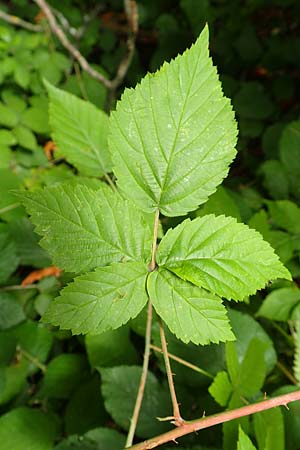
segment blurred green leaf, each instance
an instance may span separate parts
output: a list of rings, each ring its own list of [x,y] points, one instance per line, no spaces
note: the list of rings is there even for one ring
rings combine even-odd
[[[25,320],[25,315],[22,307],[18,301],[13,294],[6,292],[0,292],[0,330],[5,330],[10,328]]]
[[[57,435],[58,429],[57,424],[50,415],[47,415],[38,410],[31,409],[26,407],[21,407],[12,410],[0,417],[0,441],[7,449],[20,450],[52,450]]]
[[[88,368],[86,358],[81,354],[69,354],[65,353],[57,356],[51,360],[47,368],[47,371],[44,377],[41,388],[38,394],[38,396],[42,398],[46,397],[55,398],[60,398],[65,399],[70,397],[72,393],[80,384],[88,374]]]
[[[111,331],[107,331],[99,335],[87,335],[85,339],[86,350],[90,364],[93,368],[98,367],[110,367],[125,364],[133,364],[138,362],[137,353],[129,338],[129,328],[125,326]]]
[[[117,424],[128,431],[133,411],[137,393],[142,369],[140,366],[115,366],[117,367],[101,369],[102,385],[101,387],[106,409],[111,415]],[[149,437],[161,433],[169,428],[167,424],[156,420],[155,417],[164,417],[170,415],[171,408],[168,391],[162,387],[154,375],[150,372],[148,372],[146,385],[139,420],[136,431],[137,436],[142,437]]]

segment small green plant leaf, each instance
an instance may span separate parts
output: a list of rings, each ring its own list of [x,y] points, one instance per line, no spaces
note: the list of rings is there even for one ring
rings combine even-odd
[[[268,201],[267,203],[270,215],[272,220],[274,221],[276,225],[292,234],[300,234],[300,208],[294,203],[288,200],[281,200],[274,202]]]
[[[208,50],[208,29],[206,26],[195,44],[182,55],[169,63],[165,63],[157,73],[147,75],[135,89],[126,90],[117,106],[116,112],[112,114],[111,124],[110,148],[119,186],[141,209],[152,212],[158,207],[164,215],[171,216],[183,215],[204,203],[228,173],[228,168],[236,153],[235,149],[237,129],[230,101],[224,97],[216,69],[213,65]]]
[[[237,223],[235,219],[222,216],[209,215],[192,221],[186,220],[174,229],[169,230],[160,243],[158,250],[158,264],[164,266],[181,277],[218,295],[229,299],[242,300],[247,296],[253,294],[259,289],[263,288],[269,280],[280,278],[292,279],[289,272],[281,263],[269,244],[263,240],[260,234],[241,223]]]
[[[95,176],[101,176],[112,169],[111,162],[108,150],[107,138],[109,126],[109,120],[107,115],[90,103],[79,98],[65,91],[59,89],[46,82],[45,83],[50,97],[49,116],[50,125],[53,131],[53,138],[61,154],[81,172],[86,175]]]
[[[266,366],[264,358],[265,353],[266,349],[266,343],[256,338],[253,338],[248,347],[243,360],[240,366],[240,370],[237,378],[234,383],[234,388],[239,394],[243,396],[248,397],[252,396],[258,393],[262,386],[266,375]]]
[[[300,124],[299,120],[288,123],[286,126],[285,126],[281,135],[279,146],[281,163],[282,162],[288,176],[290,185],[290,189],[299,199],[300,191],[300,184],[299,180],[300,166],[300,146],[299,148],[300,140]]]
[[[36,226],[36,232],[45,237],[41,240],[41,244],[53,257],[54,263],[61,268],[71,272],[87,271],[95,267],[104,265],[110,262],[123,259],[139,260],[148,258],[151,251],[151,232],[138,211],[130,204],[115,193],[103,183],[103,187],[96,191],[83,185],[75,185],[66,183],[39,191],[27,193],[23,192],[19,195],[31,216],[33,222]]]
[[[16,325],[25,320],[26,317],[24,313],[23,308],[20,303],[14,295],[8,292],[0,292],[0,331],[8,329]]]
[[[244,432],[241,426],[239,426],[238,444],[237,449],[238,450],[256,450],[255,446],[252,443],[250,439]]]
[[[17,254],[16,244],[11,240],[8,231],[8,227],[3,224],[0,224],[0,252],[1,256],[0,261],[0,284],[6,281],[13,272],[17,269],[19,262],[19,258]]]
[[[128,431],[133,412],[142,370],[141,366],[118,366],[110,368],[100,369],[102,381],[102,393],[107,411],[110,413],[116,423],[124,429]],[[165,417],[169,415],[171,406],[168,391],[162,387],[153,373],[149,371],[147,375],[147,382],[145,388],[143,400],[136,431],[137,436],[144,437],[149,437],[167,430],[169,428],[166,423],[155,420],[158,417]]]
[[[225,352],[226,356],[226,363],[231,382],[234,384],[236,384],[238,380],[240,367],[239,362],[238,355],[236,347],[235,342],[229,342],[227,343],[226,344],[226,348]]]
[[[257,313],[258,317],[265,317],[271,320],[287,321],[291,318],[293,310],[300,305],[300,290],[294,286],[289,288],[285,288],[277,289],[271,292],[265,299],[262,305],[259,309]]]
[[[4,444],[5,447],[15,450],[22,450],[26,449],[31,450],[53,450],[54,441],[57,437],[58,431],[56,422],[52,416],[44,414],[41,411],[25,407],[18,407],[20,408],[13,409],[0,417],[0,442]]]
[[[234,336],[230,327],[225,308],[222,303],[221,299],[203,289],[200,288],[180,279],[164,268],[149,274],[147,285],[150,297],[156,311],[159,315],[166,323],[171,331],[180,339],[186,343],[190,341],[196,344],[204,345],[211,342],[215,343],[233,340]]]
[[[106,450],[110,449],[119,450],[123,450],[125,443],[125,436],[119,432],[113,429],[109,428],[96,428],[92,429],[83,435],[73,435],[64,440],[53,449],[56,450]]]
[[[125,364],[130,365],[138,362],[137,352],[130,339],[129,331],[131,331],[127,325],[114,330],[109,330],[101,334],[93,335],[86,335],[85,342],[86,350],[91,367],[110,367]]]
[[[217,374],[213,382],[208,389],[213,398],[222,406],[227,406],[230,396],[232,392],[232,386],[228,376],[227,372],[223,371]]]
[[[277,357],[273,342],[261,325],[251,316],[232,309],[228,309],[228,314],[234,335],[236,336],[236,341],[233,343],[228,343],[227,346],[233,345],[236,349],[238,361],[240,363],[242,362],[249,346],[254,337],[263,342],[265,346],[264,359],[268,373],[270,373],[276,364]]]
[[[50,361],[38,395],[41,398],[53,398],[64,399],[69,398],[72,393],[80,384],[87,375],[88,373],[88,365],[85,356],[81,354],[72,354],[64,353],[66,354],[61,354]]]
[[[147,302],[147,297],[145,286],[147,272],[147,268],[145,264],[134,262],[116,263],[106,267],[98,268],[94,271],[76,278],[72,283],[62,290],[60,296],[51,303],[43,318],[43,322],[49,322],[60,327],[62,329],[71,329],[73,334],[99,334],[110,329],[115,329],[126,323],[128,320],[137,316]]]
[[[65,410],[65,430],[67,435],[82,434],[98,426],[104,426],[108,419],[108,415],[105,410],[103,400],[100,389],[100,376],[96,371],[88,381],[80,383],[80,384],[71,395]]]
[[[281,410],[278,408],[274,408],[266,411],[260,412],[254,415],[254,428],[259,450],[285,450],[285,437],[283,416]]]

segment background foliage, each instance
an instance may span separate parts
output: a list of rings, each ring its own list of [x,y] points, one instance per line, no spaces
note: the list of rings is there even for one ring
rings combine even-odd
[[[238,156],[225,183],[192,217],[211,213],[232,216],[258,230],[275,249],[281,260],[290,269],[294,280],[274,283],[250,298],[247,304],[231,304],[230,319],[237,342],[206,346],[186,345],[168,333],[169,352],[198,366],[198,373],[173,360],[172,364],[184,417],[191,418],[243,405],[245,400],[254,401],[264,392],[271,395],[292,391],[300,382],[300,293],[299,289],[300,185],[299,59],[300,55],[299,21],[300,5],[297,0],[208,1],[186,0],[140,0],[139,5],[139,31],[135,55],[124,84],[132,87],[149,70],[153,70],[191,45],[207,21],[210,27],[212,55],[220,73],[225,94],[232,99],[239,126]],[[0,278],[0,448],[49,450],[122,448],[135,398],[141,367],[145,322],[143,314],[123,328],[97,336],[75,337],[39,322],[40,317],[58,292],[73,276],[68,273],[46,277],[37,282],[20,288],[21,281],[35,269],[47,268],[53,263],[47,253],[38,246],[39,237],[35,234],[25,212],[11,191],[24,187],[33,191],[42,186],[54,186],[66,180],[79,180],[92,186],[99,167],[86,165],[71,154],[61,155],[55,152],[49,160],[43,147],[49,140],[48,99],[42,79],[85,99],[104,111],[107,104],[107,93],[103,87],[80,69],[50,33],[34,33],[0,22],[0,29]],[[179,443],[186,449],[228,449],[299,450],[300,406],[294,402],[289,412],[276,409],[245,419],[183,438]],[[122,1],[112,0],[103,3],[77,43],[80,50],[98,69],[112,77],[125,51],[126,25]],[[161,355],[153,351],[145,398],[137,432],[137,437],[146,438],[168,429],[168,425],[156,421],[154,417],[170,415],[170,405]],[[74,27],[81,27],[83,15],[94,9],[97,1],[53,1],[49,3],[63,13]],[[24,0],[14,0],[7,4],[2,1],[1,8],[31,22],[39,20],[37,7]],[[153,345],[160,346],[157,323],[153,325]],[[164,231],[181,219],[163,218]],[[54,136],[55,141],[63,140],[65,136]]]

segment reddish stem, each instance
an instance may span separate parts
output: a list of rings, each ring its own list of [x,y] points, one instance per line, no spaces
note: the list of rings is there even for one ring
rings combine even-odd
[[[277,406],[287,406],[287,404],[295,401],[300,400],[300,391],[296,391],[291,393],[279,396],[253,404],[249,405],[230,411],[224,412],[207,417],[184,423],[181,427],[177,427],[170,431],[130,447],[130,450],[149,450],[158,447],[158,446],[168,442],[173,441],[182,436],[207,428],[242,417],[273,408]]]

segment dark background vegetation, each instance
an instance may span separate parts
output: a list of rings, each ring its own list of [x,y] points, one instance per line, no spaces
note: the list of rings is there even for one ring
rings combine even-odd
[[[63,285],[72,278],[69,274],[45,277],[34,286],[20,287],[22,280],[34,270],[51,266],[51,259],[37,244],[38,240],[23,209],[10,191],[19,188],[35,189],[77,177],[77,171],[62,159],[48,159],[43,148],[50,138],[47,97],[42,78],[105,109],[108,102],[105,88],[82,71],[45,25],[44,33],[29,32],[0,21],[0,381],[0,449],[26,450],[123,448],[126,418],[133,405],[138,375],[134,368],[142,362],[144,324],[143,317],[116,331],[97,337],[75,337],[39,323],[39,318]],[[291,312],[300,305],[299,279],[300,195],[300,1],[294,0],[138,0],[139,28],[134,57],[123,84],[116,93],[118,98],[125,87],[133,87],[149,71],[154,71],[193,43],[205,24],[209,24],[211,54],[220,74],[225,94],[231,98],[239,125],[238,156],[225,183],[196,214],[212,213],[231,215],[257,229],[273,246],[294,277],[294,283],[278,282],[252,297],[246,305],[231,305],[231,320],[240,344],[241,361],[251,339],[261,332],[268,352],[268,367],[262,393],[286,392],[300,382],[300,335],[297,315]],[[84,16],[99,6],[97,13],[87,25],[81,39],[72,41],[95,68],[112,79],[126,50],[126,39],[129,31],[122,1],[91,1],[51,0],[50,4],[64,15],[75,29],[80,27]],[[260,450],[300,450],[300,406],[293,404],[290,413],[270,413],[260,430],[258,425],[246,423],[246,430]],[[185,417],[191,418],[222,410],[207,392],[211,379],[174,363],[174,372]],[[137,436],[143,438],[159,433],[164,427],[154,419],[155,415],[168,415],[170,411],[160,356],[154,354],[151,360],[152,379]],[[212,345],[205,348],[182,344],[169,335],[169,351],[204,369],[213,375],[226,368],[224,345]],[[222,442],[222,427],[217,427],[181,440],[182,447],[192,449],[236,449],[236,434]],[[24,0],[0,2],[0,9],[34,23],[45,21],[34,3]],[[297,298],[284,317],[271,312],[258,319],[256,312],[268,294],[277,291],[282,303],[293,292]],[[261,436],[269,434],[274,440],[266,444]],[[122,365],[132,365],[133,370],[116,370]],[[164,219],[163,224],[166,229],[176,222]],[[86,434],[82,441],[75,436]],[[101,426],[104,430],[88,431]],[[158,340],[154,329],[154,342]]]

